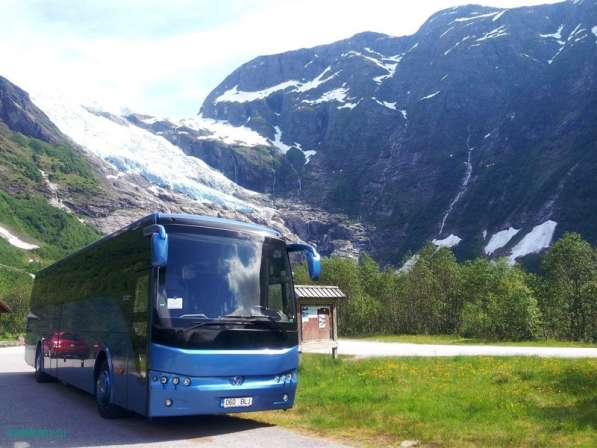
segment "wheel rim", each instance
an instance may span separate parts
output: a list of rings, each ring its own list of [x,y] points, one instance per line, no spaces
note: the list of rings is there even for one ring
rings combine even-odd
[[[110,390],[110,380],[108,371],[104,370],[98,375],[96,386],[96,394],[98,402],[105,404],[109,402]]]

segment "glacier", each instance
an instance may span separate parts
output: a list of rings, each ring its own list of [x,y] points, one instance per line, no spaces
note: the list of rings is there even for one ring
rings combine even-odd
[[[259,208],[245,199],[259,194],[243,188],[233,182],[198,158],[188,156],[178,147],[169,142],[164,138],[132,124],[123,119],[113,119],[94,112],[92,109],[66,99],[44,94],[33,94],[32,100],[56,125],[65,134],[85,150],[107,162],[122,173],[140,175],[152,184],[181,194],[200,203],[212,203],[245,213],[260,213]]]

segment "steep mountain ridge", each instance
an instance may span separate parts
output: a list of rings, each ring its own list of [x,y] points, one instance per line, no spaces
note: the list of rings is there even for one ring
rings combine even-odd
[[[13,84],[4,77],[0,76],[0,122],[4,123],[10,130],[54,144],[60,143],[64,143],[66,140],[55,125],[48,119],[46,115],[33,105],[27,92]]]
[[[436,12],[413,36],[393,37],[375,33],[365,33],[328,45],[257,58],[239,67],[208,95],[200,111],[200,116],[254,129],[287,155],[295,157],[293,180],[275,193],[300,198],[328,210],[344,212],[375,227],[372,251],[382,261],[398,263],[406,252],[417,250],[425,241],[433,239],[439,245],[451,245],[462,257],[484,253],[493,237],[510,228],[519,230],[491,253],[518,258],[539,251],[565,230],[574,230],[597,242],[595,219],[597,200],[597,37],[597,1],[587,0],[512,9],[500,9],[469,5]]]

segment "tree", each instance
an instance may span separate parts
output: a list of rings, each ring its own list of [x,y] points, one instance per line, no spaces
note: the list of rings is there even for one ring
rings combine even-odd
[[[575,233],[567,233],[553,245],[543,260],[543,269],[545,273],[545,278],[541,290],[541,307],[545,316],[546,324],[550,336],[558,338],[568,338],[576,340],[595,340],[597,329],[597,250]]]
[[[444,248],[439,249],[430,243],[419,253],[415,263],[408,272],[400,274],[403,279],[404,284],[401,290],[401,328],[404,332],[433,334],[448,333],[455,331],[459,321],[462,304],[460,291],[461,275],[459,266],[451,250]]]
[[[11,309],[11,313],[0,314],[0,335],[14,336],[24,332],[30,297],[32,280],[28,273],[5,268],[0,268],[0,297]]]
[[[465,265],[464,296],[465,304],[462,311],[462,318],[459,330],[461,335],[495,339],[506,339],[519,340],[530,339],[540,334],[541,326],[541,314],[533,291],[530,286],[530,275],[526,273],[518,266],[509,266],[504,258],[496,262],[484,259],[478,259]]]

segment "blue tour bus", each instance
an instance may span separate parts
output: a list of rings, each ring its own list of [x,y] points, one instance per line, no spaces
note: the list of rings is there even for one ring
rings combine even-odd
[[[317,279],[320,270],[319,255],[310,245],[286,244],[279,233],[266,227],[210,217],[156,213],[146,217],[42,270],[35,279],[27,323],[25,360],[35,368],[35,379],[40,382],[57,379],[95,395],[99,413],[105,418],[115,418],[128,410],[150,417],[257,411],[292,408],[297,383],[298,351],[297,312],[288,252],[299,251],[305,252],[310,275]]]

